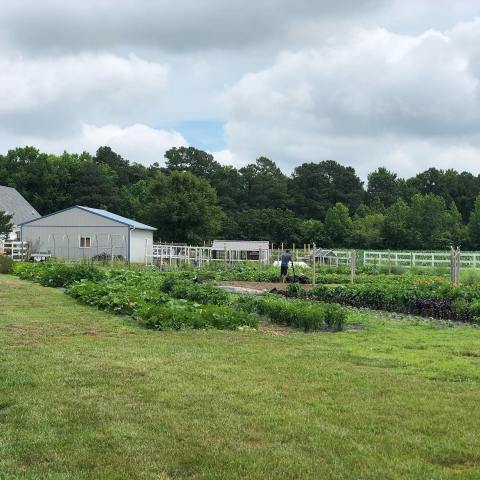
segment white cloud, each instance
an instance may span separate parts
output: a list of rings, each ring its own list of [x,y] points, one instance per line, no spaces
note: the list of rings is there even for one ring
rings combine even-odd
[[[5,129],[18,130],[24,134],[28,132],[63,129],[67,123],[75,127],[79,116],[83,122],[94,119],[99,122],[115,119],[116,121],[151,108],[168,87],[168,66],[147,61],[133,55],[121,56],[104,53],[86,53],[77,55],[35,59],[16,56],[0,58],[0,122]]]
[[[6,149],[21,145],[33,145],[46,152],[60,154],[64,151],[76,152],[87,151],[94,154],[99,147],[107,145],[124,157],[132,161],[146,165],[150,165],[157,161],[160,165],[164,163],[164,153],[170,148],[188,145],[186,139],[179,133],[175,131],[160,130],[141,124],[136,124],[122,128],[116,125],[109,125],[99,126],[83,124],[79,130],[70,136],[57,138],[53,140],[39,137],[23,137],[16,139],[16,145],[5,145]],[[0,144],[5,144],[6,140],[2,140]]]
[[[0,24],[0,149],[30,143],[50,151],[94,149],[101,143],[110,143],[125,156],[148,163],[162,158],[164,145],[177,146],[187,142],[173,126],[204,121],[214,122],[225,121],[226,143],[215,156],[223,163],[241,166],[264,154],[274,159],[288,172],[304,161],[331,159],[355,166],[362,175],[383,164],[407,176],[432,165],[477,170],[480,141],[479,127],[480,33],[480,3],[467,0],[340,0],[336,2],[320,0],[271,0],[259,1],[189,0],[100,0],[66,1],[4,0]],[[222,135],[214,132],[203,144],[222,145]]]
[[[247,162],[243,161],[239,158],[230,150],[224,148],[224,150],[213,152],[211,153],[216,161],[224,165],[232,166],[236,168],[240,168],[246,165]]]
[[[282,53],[271,67],[247,75],[225,92],[224,99],[229,118],[226,128],[229,149],[238,157],[255,158],[261,154],[269,156],[288,169],[301,162],[334,159],[356,167],[362,173],[402,157],[402,165],[394,165],[405,174],[411,174],[436,162],[445,166],[475,168],[470,162],[478,150],[478,137],[480,121],[480,44],[477,40],[480,35],[480,20],[457,25],[454,29],[442,33],[432,30],[412,36],[394,34],[384,29],[358,30],[340,43]],[[438,155],[421,157],[420,153]]]
[[[162,164],[164,163],[164,154],[169,148],[189,145],[184,137],[179,133],[175,131],[158,130],[141,124],[137,124],[124,128],[113,125],[107,125],[102,127],[98,127],[93,125],[84,125],[82,129],[82,138],[76,141],[87,146],[90,151],[95,151],[99,146],[106,145],[110,146],[113,150],[132,161],[146,165],[150,165],[155,162]]]

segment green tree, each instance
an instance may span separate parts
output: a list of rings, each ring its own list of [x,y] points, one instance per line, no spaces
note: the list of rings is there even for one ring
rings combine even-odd
[[[238,170],[230,166],[225,166],[214,160],[213,155],[193,147],[174,147],[165,153],[167,171],[176,171],[189,172],[198,177],[206,179],[210,184],[216,190],[220,206],[226,210],[238,210],[241,204],[244,203],[245,197],[243,193],[243,189],[241,176]]]
[[[358,248],[370,249],[373,248],[381,248],[384,244],[383,234],[385,218],[383,214],[379,213],[374,213],[361,217],[355,215],[352,228],[352,245]]]
[[[416,194],[412,198],[410,211],[407,220],[407,226],[411,233],[412,239],[411,247],[428,249],[437,248],[445,248],[449,246],[450,241],[450,215],[446,207],[445,200],[440,196],[433,194],[422,195]]]
[[[156,236],[163,241],[183,242],[193,244],[213,239],[220,230],[224,216],[222,210],[218,205],[217,196],[214,189],[210,186],[206,180],[195,176],[188,172],[181,172],[173,171],[168,174],[159,172],[152,181],[148,195],[148,205],[146,215],[150,223],[158,229]]]
[[[231,236],[225,238],[233,239],[254,240],[266,240],[278,244],[282,243],[287,244],[298,243],[300,240],[300,220],[294,213],[289,210],[283,209],[248,209],[232,215],[227,219],[224,225],[224,233]]]
[[[288,179],[273,161],[265,157],[261,157],[256,160],[255,164],[250,164],[239,170],[242,180],[244,199],[244,204],[250,208],[286,208],[288,197]]]
[[[300,235],[302,243],[311,244],[315,243],[320,246],[325,243],[325,229],[323,224],[320,220],[308,219],[310,220],[305,220],[300,223]]]
[[[347,206],[350,212],[354,212],[362,202],[365,194],[362,183],[352,167],[346,167],[332,160],[328,160],[317,163],[305,163],[295,169],[289,184],[289,190],[292,210],[304,218],[325,219],[327,210],[339,202]]]
[[[377,200],[385,207],[387,208],[393,204],[399,197],[399,192],[397,175],[383,167],[379,167],[376,171],[372,172],[368,175],[368,182],[367,193],[369,204],[373,203]]]
[[[446,239],[450,245],[457,246],[461,246],[465,245],[468,240],[468,230],[467,226],[463,224],[462,216],[457,207],[455,203],[452,201],[448,210],[447,214],[447,218],[448,230]]]
[[[400,199],[387,209],[385,213],[382,235],[384,239],[384,246],[390,248],[396,249],[409,247],[410,243],[410,234],[406,223],[410,213],[410,208],[404,201]]]
[[[470,245],[474,248],[480,248],[480,195],[478,195],[475,201],[473,209],[469,219],[468,228],[469,241]]]
[[[0,239],[4,240],[8,238],[9,234],[13,231],[13,225],[12,221],[13,215],[8,214],[2,211],[0,211]]]
[[[328,210],[325,219],[325,233],[331,246],[336,247],[344,247],[350,244],[353,226],[352,220],[350,217],[348,208],[341,203],[337,203],[336,205]]]

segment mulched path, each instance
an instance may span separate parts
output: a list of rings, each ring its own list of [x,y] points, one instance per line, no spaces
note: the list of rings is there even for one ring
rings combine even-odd
[[[261,291],[269,291],[273,289],[282,290],[287,290],[287,284],[283,284],[279,282],[264,282],[242,281],[219,281],[217,285],[224,286],[233,286],[237,287],[248,288]],[[312,288],[312,285],[301,285],[301,287],[307,289]]]

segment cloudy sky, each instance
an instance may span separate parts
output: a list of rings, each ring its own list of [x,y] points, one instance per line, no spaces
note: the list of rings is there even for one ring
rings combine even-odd
[[[0,151],[29,144],[50,152],[94,150],[107,144],[127,158],[146,164],[163,161],[164,151],[172,146],[191,145],[213,152],[220,162],[241,166],[262,155],[274,159],[287,173],[303,162],[331,159],[353,166],[362,177],[379,166],[385,166],[407,177],[432,166],[480,172],[480,2],[473,0],[172,0],[3,0],[0,21]]]

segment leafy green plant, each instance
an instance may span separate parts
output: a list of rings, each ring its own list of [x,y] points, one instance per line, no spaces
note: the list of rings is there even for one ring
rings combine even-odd
[[[7,274],[12,272],[13,262],[12,258],[9,257],[4,255],[0,255],[0,274]]]
[[[98,280],[102,279],[105,274],[103,270],[91,265],[80,263],[63,263],[57,262],[37,263],[17,262],[14,267],[14,273],[22,279],[33,281],[44,286],[57,287],[67,287],[75,282],[85,279]]]
[[[342,329],[346,318],[347,314],[344,308],[316,302],[297,300],[290,300],[274,295],[269,295],[261,297],[256,297],[255,301],[246,302],[243,308],[250,308],[267,317],[273,322],[302,329],[306,332],[330,328],[338,331]]]

